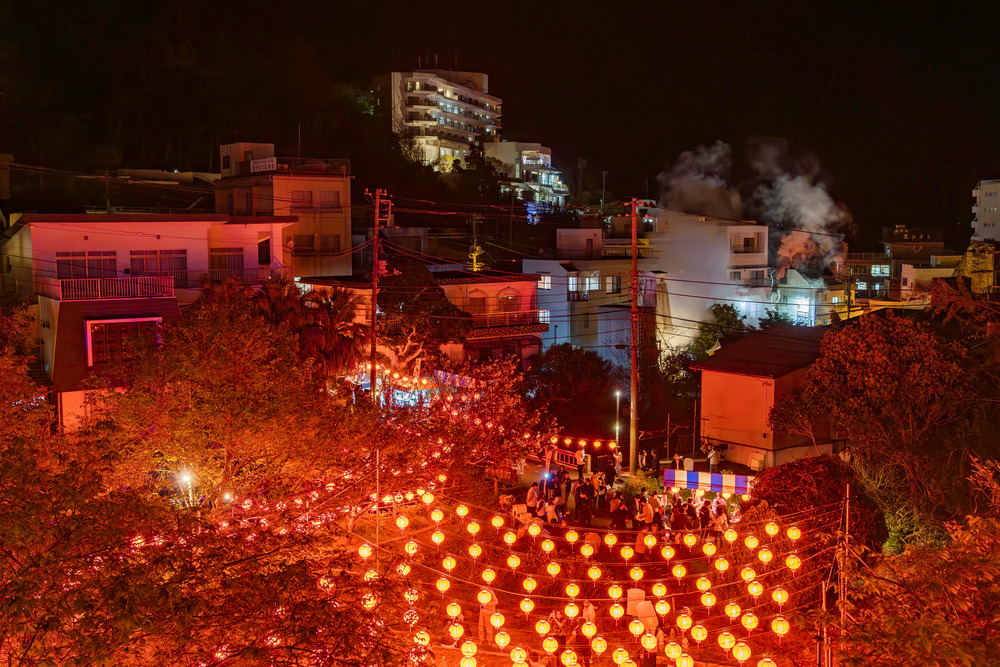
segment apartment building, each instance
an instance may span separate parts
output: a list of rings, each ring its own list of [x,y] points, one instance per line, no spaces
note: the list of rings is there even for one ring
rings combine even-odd
[[[290,217],[237,217],[213,214],[18,214],[0,239],[0,262],[3,291],[28,298],[35,318],[40,370],[50,386],[50,393],[62,426],[71,429],[85,410],[85,380],[90,374],[104,372],[112,362],[126,355],[130,336],[154,333],[159,324],[178,318],[181,306],[194,302],[208,284],[223,282],[250,286],[287,273],[288,256],[281,245],[269,242],[296,220]]]
[[[484,156],[499,160],[506,167],[506,174],[509,179],[507,186],[519,192],[522,199],[527,199],[545,207],[564,208],[569,194],[569,189],[562,179],[562,173],[552,166],[551,149],[536,143],[502,141],[484,144]]]
[[[276,157],[273,144],[259,143],[236,143],[220,146],[221,178],[215,182],[215,211],[229,215],[254,217],[294,216],[295,222],[282,230],[281,244],[291,252],[291,274],[297,277],[346,276],[352,273],[351,249],[351,218],[350,161],[343,159]]]
[[[972,242],[989,241],[1000,241],[1000,179],[978,181],[971,194],[975,200],[972,210],[973,218],[971,223],[972,229]]]
[[[487,74],[439,69],[430,69],[405,72],[392,72],[376,81],[381,105],[386,105],[393,131],[402,138],[413,141],[414,153],[413,158],[447,172],[455,160],[465,159],[474,146],[496,141],[501,127],[501,98],[489,94],[489,79]]]

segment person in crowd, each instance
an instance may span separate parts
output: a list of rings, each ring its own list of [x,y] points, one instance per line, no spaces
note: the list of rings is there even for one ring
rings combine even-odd
[[[639,526],[637,526],[640,530],[644,529],[647,531],[651,529],[653,525],[653,512],[652,505],[646,500],[640,497],[639,501],[638,510],[636,517]]]
[[[579,479],[583,478],[585,472],[587,456],[584,445],[581,444],[575,454],[575,461],[577,466],[578,478]]]
[[[614,460],[615,464],[615,481],[621,479],[622,469],[622,454],[620,449],[615,448],[613,455]]]
[[[718,473],[718,466],[719,452],[714,446],[708,445],[707,459],[710,473]]]
[[[710,529],[713,524],[713,516],[712,518],[710,507],[708,503],[703,503],[698,513],[699,521],[699,527],[703,536],[707,537]]]
[[[537,502],[539,497],[539,486],[538,482],[533,482],[528,490],[526,498],[526,504],[529,509],[533,509],[537,506]]]
[[[713,520],[713,529],[717,539],[721,542],[723,533],[728,529],[728,512],[725,503],[719,505]]]
[[[480,608],[477,633],[479,640],[492,642],[495,634],[495,629],[490,622],[490,618],[496,611],[498,602],[498,598],[492,589],[487,589],[491,595],[490,600],[485,604],[480,604]]]

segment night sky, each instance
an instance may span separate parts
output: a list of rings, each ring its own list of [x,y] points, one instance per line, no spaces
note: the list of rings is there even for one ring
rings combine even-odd
[[[141,161],[194,167],[192,154],[211,156],[210,140],[270,122],[280,142],[303,117],[314,137],[317,118],[328,112],[324,92],[339,84],[367,85],[372,75],[390,68],[408,69],[437,55],[439,66],[488,71],[492,92],[504,98],[504,137],[550,145],[556,162],[574,184],[577,158],[585,158],[590,187],[608,170],[608,191],[618,197],[659,193],[655,176],[681,151],[722,139],[738,151],[759,138],[780,137],[821,159],[834,193],[854,213],[858,246],[874,243],[883,224],[927,225],[945,230],[953,246],[966,242],[969,232],[971,189],[978,179],[1000,177],[1000,42],[1000,4],[879,0],[853,3],[722,1],[635,3],[316,2],[164,3],[101,1],[82,3],[9,1],[0,7],[0,149],[13,150],[19,159],[52,167],[136,166],[135,146],[116,147],[141,118],[166,142],[155,150],[145,146]],[[52,146],[75,146],[62,157]],[[83,150],[92,136],[96,151]],[[186,128],[205,125],[197,136]]]

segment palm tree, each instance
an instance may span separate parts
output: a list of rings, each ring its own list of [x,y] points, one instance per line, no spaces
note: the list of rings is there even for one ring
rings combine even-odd
[[[300,336],[300,346],[305,357],[314,359],[322,375],[329,379],[352,373],[364,358],[370,339],[369,328],[355,319],[361,299],[350,290],[342,287],[334,287],[321,293],[315,292],[305,296],[303,313],[306,323]]]

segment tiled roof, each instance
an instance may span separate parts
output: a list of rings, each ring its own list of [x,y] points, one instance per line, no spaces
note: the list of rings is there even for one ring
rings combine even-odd
[[[472,272],[468,271],[441,271],[432,273],[434,282],[439,285],[452,285],[513,282],[538,282],[541,276],[537,274],[519,274],[489,271]]]
[[[820,340],[829,327],[809,327],[784,324],[745,335],[734,342],[725,345],[710,357],[692,365],[693,369],[759,377],[777,378],[810,365],[820,356]]]

